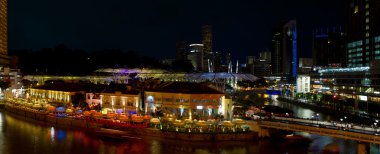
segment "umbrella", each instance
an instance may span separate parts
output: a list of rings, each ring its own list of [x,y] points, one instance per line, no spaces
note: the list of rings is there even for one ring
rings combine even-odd
[[[139,116],[135,115],[137,116],[132,116],[132,121],[135,122],[143,122],[144,120],[142,116]]]
[[[83,114],[85,116],[90,116],[92,114],[88,111],[84,111]]]
[[[148,120],[152,118],[150,117],[152,116],[146,115],[142,118],[145,120]]]
[[[59,112],[64,112],[65,110],[65,108],[63,107],[60,107],[56,108],[56,111]]]
[[[208,121],[207,119],[207,124],[211,124],[209,125],[215,124],[215,120],[213,119],[209,119]]]
[[[223,121],[221,125],[227,127],[232,127],[234,124],[231,123],[231,121]]]
[[[97,118],[102,118],[103,116],[104,115],[100,112],[96,112],[95,114],[94,112],[94,117]]]
[[[127,121],[128,119],[129,118],[125,115],[121,115],[117,118],[122,121]]]
[[[233,122],[238,125],[246,124],[247,123],[243,120],[241,119],[237,119]]]
[[[68,109],[67,108],[66,113],[73,113],[73,110],[72,109]]]
[[[206,126],[208,125],[205,121],[201,120],[200,120],[194,124],[198,125],[196,126],[203,126],[201,127]]]
[[[55,111],[57,109],[53,106],[50,106],[46,109],[49,111]]]
[[[184,121],[186,124],[190,124],[194,122],[189,119],[185,119]]]
[[[178,126],[183,126],[184,124],[185,123],[180,120],[175,120],[173,123],[173,125]]]
[[[152,118],[150,121],[150,123],[157,124],[161,123],[159,122],[161,121],[157,118]]]
[[[35,104],[34,103],[33,108],[41,108],[42,107],[41,104]]]
[[[110,119],[114,118],[116,115],[113,113],[108,113],[106,117]]]

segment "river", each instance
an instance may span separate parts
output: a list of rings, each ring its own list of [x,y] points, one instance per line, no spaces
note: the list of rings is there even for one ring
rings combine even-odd
[[[321,151],[318,149],[322,149],[328,145],[329,147],[334,146],[335,146],[340,149],[340,153],[356,153],[357,143],[356,141],[340,139],[324,136],[300,132],[296,133],[299,134],[312,140],[311,144],[309,146],[309,152],[316,152]],[[339,121],[341,118],[344,119],[344,117],[338,117],[333,115],[329,115],[325,113],[320,112],[310,109],[299,106],[293,104],[280,101],[277,100],[276,97],[272,97],[273,101],[269,102],[269,105],[279,106],[280,107],[292,110],[295,117],[306,118],[310,118],[313,116],[317,118],[318,120],[327,121]],[[370,153],[379,154],[380,152],[380,145],[375,144],[371,144],[369,149]]]

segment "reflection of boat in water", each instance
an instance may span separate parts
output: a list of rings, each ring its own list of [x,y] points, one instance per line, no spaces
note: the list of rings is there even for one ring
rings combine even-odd
[[[143,138],[137,137],[136,137],[132,135],[125,131],[122,131],[110,129],[105,129],[103,128],[99,130],[94,132],[94,133],[102,139],[115,141],[119,141],[136,140],[140,140]]]

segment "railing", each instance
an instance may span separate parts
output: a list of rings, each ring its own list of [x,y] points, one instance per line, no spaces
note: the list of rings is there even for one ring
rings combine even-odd
[[[259,123],[258,123],[260,127],[271,128],[286,130],[292,131],[305,132],[316,134],[333,137],[346,139],[359,141],[371,143],[380,144],[380,136],[367,134],[360,133],[348,131],[340,130],[325,128],[310,126],[303,125],[299,124],[285,123],[281,122],[265,121],[259,121]]]

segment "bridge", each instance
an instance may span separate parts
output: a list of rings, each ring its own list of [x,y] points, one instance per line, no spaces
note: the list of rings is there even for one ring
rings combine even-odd
[[[341,123],[342,124],[336,124],[320,121],[316,121],[291,118],[274,117],[273,119],[268,119],[258,120],[257,124],[259,128],[258,132],[260,137],[270,136],[268,129],[273,129],[290,131],[299,132],[304,132],[326,136],[351,140],[362,142],[377,144],[380,144],[380,137],[378,131],[380,130],[369,127],[354,126]]]

